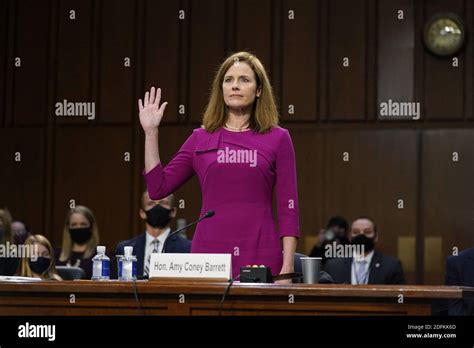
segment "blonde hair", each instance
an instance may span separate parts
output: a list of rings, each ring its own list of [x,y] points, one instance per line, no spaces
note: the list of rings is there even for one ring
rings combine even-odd
[[[225,75],[232,65],[239,63],[247,63],[253,71],[255,75],[257,84],[257,89],[261,87],[261,93],[260,97],[255,99],[249,121],[249,127],[257,132],[263,133],[278,125],[279,116],[275,101],[272,87],[264,67],[259,59],[255,55],[242,51],[233,54],[226,58],[217,70],[211,87],[209,101],[205,109],[203,116],[203,126],[207,131],[212,132],[219,128],[224,126],[227,118],[228,108],[224,101],[222,86]]]
[[[99,244],[99,233],[98,228],[95,217],[92,211],[88,208],[84,206],[79,205],[74,208],[70,209],[66,217],[63,229],[62,248],[61,253],[59,259],[61,262],[65,262],[69,260],[71,255],[73,242],[70,235],[69,230],[69,225],[72,214],[78,213],[84,216],[88,221],[90,225],[92,232],[92,236],[87,243],[83,258],[90,258],[95,253],[97,245]]]
[[[26,239],[24,245],[27,246],[31,246],[32,251],[35,244],[39,244],[47,248],[50,256],[50,264],[46,271],[39,276],[43,279],[50,280],[62,280],[62,278],[57,274],[52,246],[48,239],[42,235],[36,234],[38,235],[32,235]],[[21,261],[19,275],[25,277],[35,277],[30,267],[29,261],[30,257],[23,257]]]
[[[11,215],[8,209],[5,207],[4,209],[0,209],[0,220],[2,220],[4,232],[3,236],[0,237],[0,244],[5,244],[8,240],[8,242],[12,242],[13,238],[11,231],[12,216]]]

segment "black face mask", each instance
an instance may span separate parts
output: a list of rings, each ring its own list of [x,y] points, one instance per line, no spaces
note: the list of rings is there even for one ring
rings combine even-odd
[[[51,261],[52,260],[48,257],[38,257],[36,261],[29,260],[29,265],[31,270],[36,274],[41,275],[49,268]]]
[[[146,222],[151,226],[155,228],[163,228],[168,225],[171,219],[170,215],[171,211],[171,210],[161,206],[161,205],[158,204],[149,210],[145,212],[147,217]]]
[[[336,237],[336,239],[338,242],[338,244],[346,245],[350,243],[349,242],[348,238],[344,236],[339,236],[341,237]]]
[[[84,228],[69,228],[70,238],[71,236],[72,241],[78,244],[85,244],[90,239],[92,235],[92,231],[90,227],[86,227]]]
[[[373,250],[375,246],[375,243],[374,238],[370,238],[363,234],[360,234],[352,238],[352,244],[357,245],[363,246],[364,248],[364,252],[369,252]]]

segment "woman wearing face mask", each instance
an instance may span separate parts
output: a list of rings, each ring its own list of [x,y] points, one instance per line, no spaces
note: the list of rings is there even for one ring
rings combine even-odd
[[[33,235],[27,238],[24,245],[32,245],[32,250],[36,250],[37,253],[36,258],[26,257],[22,258],[18,276],[40,278],[44,280],[62,280],[60,276],[57,273],[55,266],[55,261],[52,255],[52,247],[48,239],[43,236],[38,234],[39,235]]]
[[[63,229],[63,234],[62,249],[56,250],[56,259],[58,265],[62,265],[82,268],[85,271],[86,279],[90,279],[92,275],[92,258],[96,252],[96,248],[99,242],[99,232],[95,217],[91,210],[84,206],[77,206],[68,212]]]

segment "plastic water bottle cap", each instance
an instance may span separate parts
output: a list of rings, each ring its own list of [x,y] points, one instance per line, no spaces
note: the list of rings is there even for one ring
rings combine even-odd
[[[97,246],[97,253],[100,254],[105,254],[106,248],[105,246]]]
[[[133,251],[133,247],[131,246],[125,246],[124,249],[124,255],[125,257],[129,257],[132,256]]]

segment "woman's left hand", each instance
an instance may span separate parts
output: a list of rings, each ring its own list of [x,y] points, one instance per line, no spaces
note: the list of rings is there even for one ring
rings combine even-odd
[[[294,272],[294,268],[288,267],[283,266],[280,272],[280,276],[282,274],[292,273]],[[286,284],[292,284],[292,279],[285,279],[283,280],[278,280],[273,283],[277,284],[281,284],[279,285]]]

